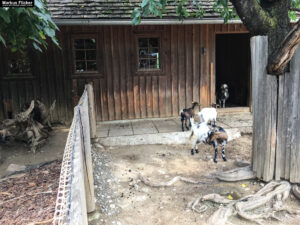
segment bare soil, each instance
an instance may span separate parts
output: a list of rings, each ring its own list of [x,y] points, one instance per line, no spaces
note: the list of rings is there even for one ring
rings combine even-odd
[[[202,215],[187,209],[187,204],[191,201],[206,194],[215,193],[235,199],[254,193],[261,189],[264,183],[257,180],[230,183],[228,182],[221,182],[210,175],[218,171],[223,171],[235,168],[234,160],[246,160],[250,162],[251,152],[252,136],[246,135],[238,139],[229,142],[226,148],[226,154],[228,161],[224,163],[219,152],[217,165],[212,161],[214,152],[213,147],[202,144],[199,147],[200,153],[193,156],[190,153],[190,146],[186,145],[179,145],[175,146],[165,145],[153,145],[133,146],[111,147],[94,149],[93,155],[94,163],[95,188],[97,201],[98,213],[90,214],[90,224],[144,225],[166,225],[164,224],[179,225],[207,224],[205,222],[212,213],[217,209],[218,205],[210,204],[208,210]],[[150,179],[152,181],[159,181],[163,182],[171,180],[174,176],[182,176],[191,178],[195,180],[201,180],[205,184],[191,184],[179,182],[170,187],[160,188],[154,188],[141,183],[138,178],[139,174]],[[265,224],[300,224],[300,220],[288,218],[284,215],[281,215],[284,222],[269,220]],[[292,194],[287,204],[295,209],[300,207],[300,203]],[[253,223],[234,217],[229,219],[232,224],[243,224],[247,225]]]
[[[27,146],[21,142],[10,141],[6,143],[0,143],[0,178],[11,173],[7,169],[10,164],[14,164],[28,166],[37,164],[49,161],[58,159],[62,159],[67,136],[69,129],[63,126],[56,126],[50,134],[49,138],[48,138],[46,143],[39,149],[35,153],[31,152]]]

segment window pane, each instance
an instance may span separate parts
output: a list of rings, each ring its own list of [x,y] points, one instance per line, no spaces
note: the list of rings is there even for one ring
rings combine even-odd
[[[150,59],[150,68],[155,69],[159,69],[159,59],[158,58],[156,59]]]
[[[96,43],[96,39],[92,38],[86,38],[84,39],[75,39],[74,41],[75,55],[74,65],[75,63],[75,72],[79,73],[82,72],[96,72],[97,70],[97,56]]]
[[[88,61],[87,64],[87,71],[97,71],[97,66],[96,61]]]
[[[83,61],[77,61],[76,64],[76,72],[82,72],[86,71],[86,69],[85,62]]]
[[[74,45],[75,49],[84,49],[84,39],[78,39],[74,40]]]
[[[148,49],[146,48],[140,48],[139,51],[139,57],[145,58],[146,56],[147,58],[148,53]]]
[[[8,72],[11,73],[31,73],[30,63],[27,52],[26,52],[23,54],[19,53],[15,53],[9,52],[8,55]]]
[[[159,39],[157,38],[149,38],[149,43],[150,47],[159,47]]]
[[[148,61],[149,60],[143,59],[139,61],[139,69],[145,69],[149,68]]]
[[[85,51],[76,51],[75,55],[76,53],[76,60],[85,60]]]
[[[96,49],[96,40],[94,39],[85,39],[85,48],[88,49]]]
[[[139,62],[138,69],[142,69],[145,70],[150,69],[148,70],[154,69],[158,69],[160,68],[159,61],[159,38],[139,38],[138,43],[138,52]]]
[[[86,59],[89,60],[96,60],[96,50],[90,50],[86,51]]]
[[[141,47],[148,47],[148,38],[139,38],[139,39],[138,43],[139,41],[138,46]]]

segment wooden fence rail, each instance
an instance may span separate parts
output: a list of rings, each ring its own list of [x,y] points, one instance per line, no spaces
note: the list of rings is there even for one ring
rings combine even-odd
[[[95,115],[95,112],[91,112],[93,109],[93,94],[93,88],[91,84],[87,84],[77,106],[74,109],[74,117],[68,136],[64,153],[60,178],[59,186],[53,223],[54,225],[63,224],[75,224],[86,225],[88,224],[87,217],[87,213],[94,211],[95,209],[94,184],[92,166],[91,145],[90,140],[95,129],[96,122],[95,117],[90,115]]]

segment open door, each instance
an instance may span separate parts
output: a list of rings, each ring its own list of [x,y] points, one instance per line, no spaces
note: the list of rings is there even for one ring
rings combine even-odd
[[[249,107],[251,103],[250,84],[251,84],[250,71],[251,66],[250,49],[250,34],[217,34],[216,37],[216,92],[220,91],[220,86],[225,83],[229,86],[229,97],[226,103],[226,107]]]

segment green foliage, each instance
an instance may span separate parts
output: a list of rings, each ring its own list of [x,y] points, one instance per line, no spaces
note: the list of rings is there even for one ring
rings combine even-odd
[[[18,51],[22,52],[30,42],[36,50],[42,51],[42,48],[47,48],[47,37],[51,39],[58,47],[59,45],[55,36],[55,31],[59,29],[52,20],[49,12],[46,8],[46,0],[35,0],[35,7],[31,8],[0,8],[0,42],[5,46],[10,48],[12,52]]]
[[[167,0],[143,0],[140,6],[135,8],[132,14],[132,22],[135,26],[140,23],[142,17],[150,15],[162,17],[164,11],[167,4],[171,5],[171,4],[176,6],[176,13],[179,19],[182,20],[189,17],[198,18],[202,18],[206,12],[202,5],[201,0],[193,0],[192,2],[187,0],[176,0],[167,2]],[[224,23],[227,23],[229,19],[237,18],[237,14],[234,8],[228,5],[229,0],[215,0],[214,9],[217,12],[224,18]],[[193,10],[188,11],[187,8],[191,3]]]
[[[300,9],[300,0],[292,0],[291,3],[291,8],[294,9]],[[296,21],[296,11],[294,10],[290,10],[289,13],[289,17],[290,17],[292,21]]]
[[[198,18],[202,18],[206,12],[202,5],[201,0],[193,0],[192,2],[187,0],[176,0],[172,1],[162,0],[143,0],[140,7],[135,8],[132,14],[132,22],[135,26],[141,22],[141,18],[149,15],[158,16],[162,17],[162,14],[165,10],[167,4],[176,6],[176,13],[179,19],[182,20],[189,17]],[[235,19],[239,18],[237,14],[236,9],[229,4],[229,0],[215,0],[213,7],[216,12],[220,13],[221,17],[224,19],[224,23],[228,23],[228,20]],[[291,8],[300,8],[300,0],[291,0]],[[296,20],[296,10],[289,10],[289,16],[292,20]],[[195,9],[192,11],[188,11],[187,7]],[[255,0],[258,1],[260,4],[260,0]],[[192,7],[188,6],[192,5]]]

